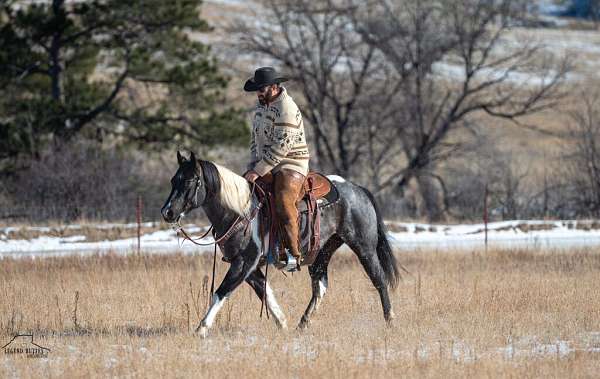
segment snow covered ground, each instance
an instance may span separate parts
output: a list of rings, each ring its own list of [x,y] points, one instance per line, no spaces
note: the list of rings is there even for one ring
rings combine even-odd
[[[73,225],[63,228],[70,231],[69,236],[58,236],[55,229],[47,227],[0,228],[0,258],[11,257],[45,257],[79,255],[87,255],[99,253],[109,253],[128,254],[137,252],[137,237],[99,241],[88,241],[81,225]],[[564,249],[600,246],[600,223],[591,221],[517,221],[492,222],[488,226],[488,246],[495,248],[557,248]],[[396,250],[439,250],[443,251],[462,250],[471,250],[484,248],[485,228],[483,224],[439,225],[392,222],[388,223],[390,241]],[[146,253],[178,253],[192,254],[212,251],[213,246],[199,247],[178,237],[175,232],[166,228],[141,235],[141,250]],[[85,230],[115,228],[136,228],[136,224],[103,224],[99,225],[86,225]],[[187,224],[184,229],[191,235],[202,235],[206,228]],[[17,230],[20,236],[31,234],[35,236],[29,239],[10,238]],[[200,242],[213,242],[212,237],[208,237]],[[142,226],[153,227],[152,222]]]
[[[112,240],[89,242],[84,234],[76,234],[78,229],[84,229],[79,225],[71,225],[66,228],[73,234],[66,237],[51,235],[57,233],[51,228],[37,227],[21,228],[21,235],[25,235],[29,232],[42,233],[46,231],[49,235],[42,235],[29,239],[11,239],[7,237],[10,232],[15,232],[15,228],[6,228],[0,229],[0,258],[7,257],[46,257],[55,256],[86,255],[109,252],[123,254],[137,253],[137,237]],[[201,248],[189,242],[182,244],[183,240],[177,236],[173,230],[167,228],[142,235],[140,239],[141,250],[147,253],[170,253],[174,252],[193,253],[199,251],[212,251],[212,247]],[[119,228],[137,228],[137,224],[102,224],[93,226],[99,229],[104,229],[112,227]],[[185,230],[192,235],[203,234],[206,228],[193,225],[186,225]],[[201,242],[207,242],[212,241],[212,237],[208,237]],[[142,226],[151,227],[153,223],[147,223]]]
[[[488,246],[499,248],[530,248],[534,249],[545,248],[577,248],[600,245],[600,224],[590,221],[550,221],[532,220],[522,221],[510,221],[496,222],[488,224]],[[485,246],[485,224],[440,225],[391,223],[389,227],[391,231],[390,236],[395,248],[402,249],[452,250],[459,249],[477,249]]]

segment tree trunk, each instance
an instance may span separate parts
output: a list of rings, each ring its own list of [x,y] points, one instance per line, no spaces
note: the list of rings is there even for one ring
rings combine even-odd
[[[56,29],[53,35],[49,53],[50,55],[50,65],[49,69],[51,80],[51,95],[53,100],[62,102],[61,77],[62,69],[60,59],[61,40],[63,31],[62,26],[57,28]],[[64,18],[64,0],[53,0],[52,8],[54,17],[57,21],[62,18]]]
[[[433,178],[426,176],[417,176],[417,182],[419,187],[419,191],[422,202],[419,211],[420,214],[426,217],[429,221],[436,222],[442,221],[446,219],[445,209],[444,208],[443,194],[437,183]]]

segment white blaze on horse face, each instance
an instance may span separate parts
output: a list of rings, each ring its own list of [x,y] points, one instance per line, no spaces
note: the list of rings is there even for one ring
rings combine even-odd
[[[284,329],[287,329],[287,324],[285,316],[283,312],[278,304],[276,300],[273,292],[269,284],[267,282],[266,286],[267,298],[267,306],[269,307],[269,311],[273,314],[276,319],[278,326]]]
[[[328,175],[327,178],[332,181],[337,182],[343,183],[347,181],[344,178],[337,175]]]
[[[223,306],[225,301],[227,297],[220,299],[218,295],[214,293],[212,300],[211,305],[208,311],[201,324],[207,327],[207,328],[211,328],[213,324],[217,314]]]

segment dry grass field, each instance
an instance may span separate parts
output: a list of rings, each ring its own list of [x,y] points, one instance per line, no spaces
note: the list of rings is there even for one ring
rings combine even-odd
[[[211,335],[205,341],[191,333],[206,307],[211,262],[208,256],[102,256],[0,261],[0,343],[7,344],[16,333],[33,333],[36,344],[52,349],[45,358],[32,358],[0,352],[0,377],[244,377],[276,378],[299,377],[541,377],[597,377],[600,367],[600,251],[506,251],[397,253],[409,272],[392,296],[397,318],[389,329],[384,323],[378,297],[353,254],[339,252],[330,265],[330,288],[308,331],[279,331],[271,320],[259,319],[260,303],[245,283],[222,309]],[[270,281],[291,325],[297,323],[310,297],[307,270],[286,277],[271,269]],[[222,262],[218,264],[219,280],[228,266]]]

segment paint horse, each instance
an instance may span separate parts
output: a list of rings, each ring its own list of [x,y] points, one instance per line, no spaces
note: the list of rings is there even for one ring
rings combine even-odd
[[[329,176],[339,194],[339,200],[329,206],[321,209],[320,248],[316,258],[308,268],[312,284],[312,297],[297,328],[307,328],[311,317],[318,307],[328,287],[327,268],[334,253],[344,242],[355,253],[380,296],[385,320],[390,323],[394,316],[387,288],[395,288],[399,279],[399,266],[391,250],[383,222],[372,195],[368,190],[338,176]],[[258,200],[245,179],[226,168],[211,162],[196,159],[193,152],[188,160],[177,151],[178,168],[171,180],[171,191],[161,211],[164,220],[169,223],[178,223],[185,214],[201,206],[213,227],[217,237],[226,233],[238,217],[249,215],[258,204]],[[259,235],[259,218],[255,217],[248,226],[232,234],[221,246],[225,261],[230,262],[230,266],[223,280],[212,297],[210,307],[196,330],[202,337],[206,336],[224,302],[244,281],[250,285],[261,300],[266,294],[266,305],[280,328],[287,328],[287,322],[261,269],[267,260],[261,258],[261,239]]]

